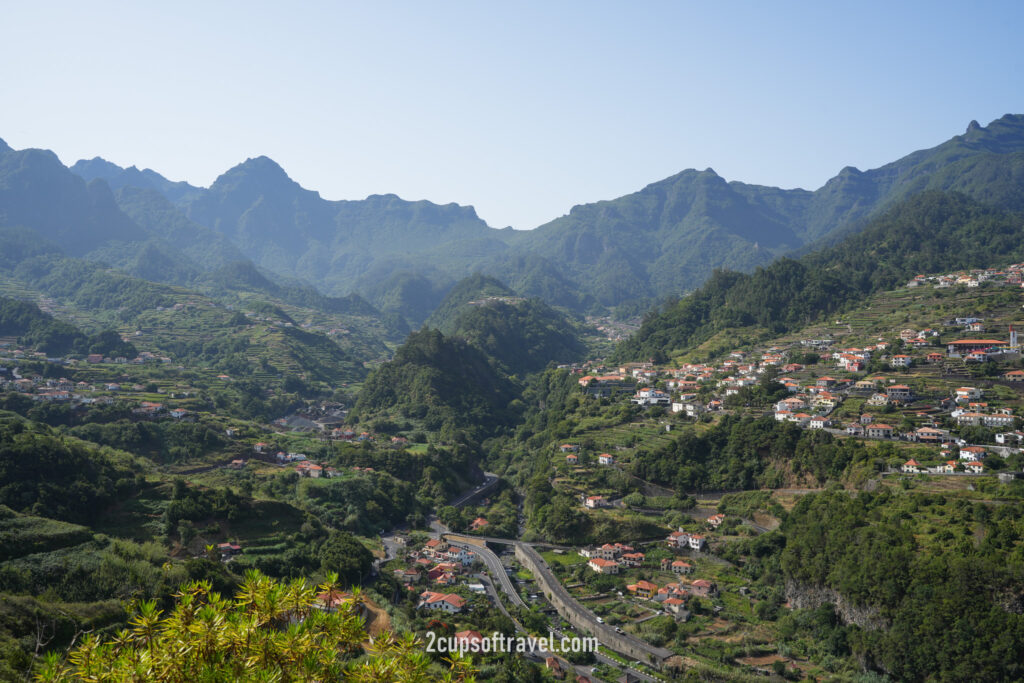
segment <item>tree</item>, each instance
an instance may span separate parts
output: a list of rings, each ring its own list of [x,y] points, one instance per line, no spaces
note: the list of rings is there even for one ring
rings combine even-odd
[[[641,492],[634,491],[623,498],[623,502],[630,507],[643,507],[647,501],[645,497]]]
[[[345,532],[334,532],[320,547],[318,554],[322,571],[326,573],[333,572],[337,573],[346,584],[357,584],[369,570],[373,560],[372,555],[369,550],[352,535]]]
[[[388,632],[372,640],[365,650],[367,657],[356,660],[368,638],[354,601],[331,599],[340,596],[334,575],[315,589],[301,579],[282,584],[255,571],[248,572],[234,601],[212,591],[209,582],[194,582],[183,586],[170,613],[164,617],[154,601],[139,602],[129,626],[106,641],[89,633],[63,662],[57,653],[50,653],[37,680],[49,683],[79,681],[301,681],[320,680],[397,682],[474,681],[474,673],[465,659],[453,654],[445,671],[438,671],[420,649],[412,633],[398,639]]]
[[[453,506],[445,506],[440,509],[437,514],[439,519],[445,526],[454,531],[462,531],[466,526],[466,522],[465,517],[460,509]]]

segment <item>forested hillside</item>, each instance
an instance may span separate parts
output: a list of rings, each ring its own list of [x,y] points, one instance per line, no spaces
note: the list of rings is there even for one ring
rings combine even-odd
[[[870,294],[905,283],[919,274],[994,266],[1024,260],[1024,229],[1019,215],[986,206],[959,194],[924,192],[894,207],[863,230],[834,246],[796,259],[783,258],[748,275],[718,270],[705,285],[692,294],[669,303],[646,318],[639,332],[619,346],[617,356],[623,359],[664,358],[703,341],[722,329],[758,326],[775,335],[832,314]]]
[[[478,273],[476,273],[455,284],[447,293],[442,301],[433,311],[424,323],[424,326],[438,329],[446,334],[451,334],[454,328],[455,320],[466,310],[470,302],[480,302],[498,297],[518,297],[517,293],[498,279]]]
[[[374,416],[413,419],[432,431],[463,428],[479,437],[498,427],[511,425],[519,413],[515,403],[519,390],[516,384],[503,375],[481,350],[462,339],[446,337],[436,330],[425,329],[411,334],[403,345],[397,350],[393,359],[370,373],[362,388],[354,412],[362,421]]]
[[[1012,680],[1021,677],[1024,652],[1024,623],[1020,591],[1024,576],[1024,554],[1015,541],[1021,537],[1021,504],[991,507],[925,494],[853,494],[838,489],[802,498],[781,527],[786,542],[780,558],[788,598],[805,607],[814,607],[814,592],[830,591],[847,601],[846,620],[860,623],[842,630],[851,654],[901,680]],[[971,529],[985,528],[984,541],[974,543]],[[919,521],[928,518],[943,520],[937,527]],[[859,610],[861,619],[850,616]]]
[[[582,359],[586,349],[579,339],[578,325],[539,299],[493,300],[469,307],[451,323],[451,334],[466,340],[497,360],[508,373],[521,376],[540,370],[552,363],[568,363]]]

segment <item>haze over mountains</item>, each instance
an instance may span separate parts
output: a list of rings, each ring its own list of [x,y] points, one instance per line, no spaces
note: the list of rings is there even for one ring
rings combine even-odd
[[[182,285],[200,280],[302,291],[338,297],[357,292],[379,309],[422,324],[455,282],[477,271],[498,278],[519,295],[538,297],[577,312],[644,310],[657,300],[697,288],[718,266],[747,271],[785,254],[837,239],[860,228],[866,220],[909,195],[928,189],[955,190],[996,207],[1016,210],[1024,207],[1024,115],[1008,115],[983,127],[972,121],[964,134],[871,171],[846,168],[816,191],[783,189],[726,181],[711,170],[687,170],[620,198],[574,207],[570,213],[528,232],[490,228],[471,207],[404,200],[394,195],[374,195],[362,200],[329,201],[293,182],[279,165],[264,156],[250,159],[225,172],[208,189],[168,180],[155,171],[120,167],[98,158],[65,168],[53,153],[39,150],[16,151],[0,142],[0,226],[27,227],[68,255],[101,261],[141,277]],[[364,301],[349,298],[345,304],[368,309]]]

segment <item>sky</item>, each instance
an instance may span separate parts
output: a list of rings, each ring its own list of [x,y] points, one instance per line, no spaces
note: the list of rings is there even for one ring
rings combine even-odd
[[[573,205],[622,196],[687,168],[712,168],[728,180],[784,187],[818,188],[843,167],[873,168],[961,133],[973,118],[984,125],[1006,113],[1024,113],[1024,2],[618,2],[258,2],[7,2],[0,5],[0,137],[14,148],[51,148],[65,164],[96,156],[204,186],[244,159],[267,154],[296,181],[328,199],[359,199],[371,194],[395,193],[406,199],[471,204],[492,227],[533,228],[568,212]]]

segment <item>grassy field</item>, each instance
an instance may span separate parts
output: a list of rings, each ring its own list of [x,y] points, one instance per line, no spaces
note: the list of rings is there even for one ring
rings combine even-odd
[[[576,566],[581,564],[585,564],[588,560],[577,553],[569,551],[561,553],[549,550],[540,553],[545,560],[549,565]]]

